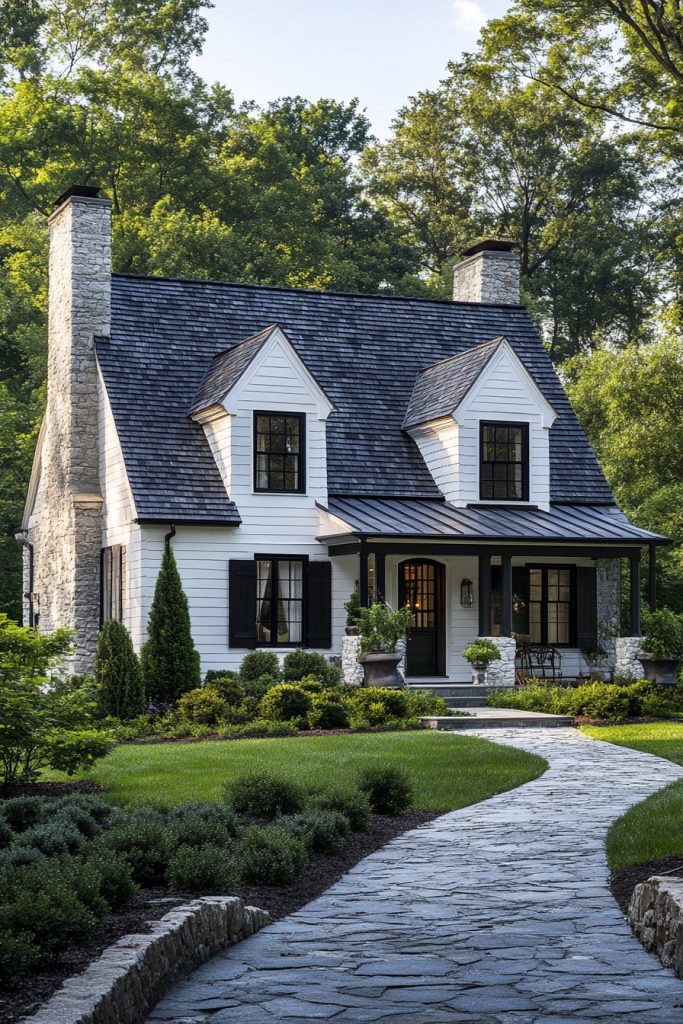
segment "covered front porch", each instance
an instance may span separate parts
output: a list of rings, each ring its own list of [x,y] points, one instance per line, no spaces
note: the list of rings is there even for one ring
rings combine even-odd
[[[663,539],[632,526],[614,507],[529,508],[470,506],[461,509],[437,500],[337,499],[329,502],[327,526],[339,532],[325,538],[331,557],[355,576],[362,606],[382,598],[394,607],[409,605],[415,621],[406,649],[405,672],[409,682],[423,684],[471,683],[472,671],[461,652],[478,636],[499,638],[509,661],[512,637],[516,642],[516,662],[500,684],[511,685],[516,667],[518,675],[540,675],[569,681],[588,674],[599,665],[606,674],[614,670],[616,637],[641,635],[641,553],[647,547],[648,601],[653,610],[656,603],[656,547]],[[622,578],[627,580],[629,621],[622,627]],[[348,528],[339,533],[340,522]]]

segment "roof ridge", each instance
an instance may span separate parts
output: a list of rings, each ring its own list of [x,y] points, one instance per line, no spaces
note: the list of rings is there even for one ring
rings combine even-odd
[[[504,336],[502,335],[488,341],[480,343],[452,356],[437,361],[429,365],[418,371],[418,375],[422,374],[439,366],[468,357],[488,346],[496,347],[504,342],[509,344]]]
[[[237,349],[249,342],[253,342],[262,337],[264,341],[276,329],[284,330],[279,323],[274,323],[247,337],[220,351],[211,357],[211,363],[219,359],[232,353]]]
[[[280,292],[297,295],[314,295],[369,300],[376,300],[444,306],[467,307],[526,311],[527,307],[523,304],[490,303],[474,301],[468,302],[446,298],[401,295],[378,292],[358,292],[289,287],[282,285],[274,285],[158,275],[146,275],[127,272],[114,272],[112,278],[136,280],[155,283],[160,282],[205,285],[227,288],[258,290],[269,292]]]

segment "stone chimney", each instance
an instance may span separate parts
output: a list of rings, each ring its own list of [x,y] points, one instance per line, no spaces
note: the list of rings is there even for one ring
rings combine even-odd
[[[518,305],[520,301],[520,273],[519,256],[512,251],[513,242],[486,239],[462,252],[463,260],[454,267],[453,301],[506,305]]]
[[[75,631],[72,670],[78,672],[90,670],[99,627],[101,526],[102,498],[99,476],[98,391],[95,336],[110,334],[111,256],[110,231],[110,201],[98,197],[98,189],[86,186],[73,186],[58,199],[49,221],[50,242],[49,261],[48,380],[45,436],[41,459],[41,511],[35,533],[36,577],[34,585],[40,599],[40,626],[48,631],[64,626]]]

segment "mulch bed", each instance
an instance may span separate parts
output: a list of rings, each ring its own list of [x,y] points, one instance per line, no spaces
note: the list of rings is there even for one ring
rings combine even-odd
[[[620,869],[612,873],[610,881],[610,888],[615,898],[623,910],[627,909],[633,891],[636,885],[655,875],[669,875],[683,878],[683,857],[675,856],[667,856],[637,865]]]
[[[57,955],[46,957],[37,971],[17,976],[12,990],[0,993],[0,1021],[4,1024],[12,1024],[33,1013],[58,989],[67,977],[81,972],[108,947],[126,934],[150,931],[149,922],[158,919],[173,908],[196,897],[191,894],[158,888],[141,890],[131,903],[110,915],[83,943]],[[411,811],[396,817],[373,816],[368,833],[352,833],[342,851],[335,855],[312,855],[299,879],[284,887],[243,887],[235,891],[245,902],[268,911],[274,920],[290,914],[321,894],[364,857],[382,847],[392,839],[438,816],[432,812]],[[101,788],[89,783],[44,783],[0,788],[0,798],[28,794],[62,796],[75,791],[93,792]]]
[[[336,736],[363,733],[379,733],[396,731],[393,727],[379,726],[363,728],[308,729],[282,736],[244,734],[240,733],[228,736],[221,736],[216,733],[211,733],[204,736],[194,736],[170,737],[163,735],[151,735],[118,741],[123,745],[147,745],[177,743],[222,742],[228,742],[247,739],[281,739]],[[415,726],[401,731],[409,732],[424,731],[422,726]]]

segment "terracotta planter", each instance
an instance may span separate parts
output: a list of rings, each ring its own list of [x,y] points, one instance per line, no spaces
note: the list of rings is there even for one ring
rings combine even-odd
[[[401,660],[401,655],[393,653],[371,653],[365,655],[359,660],[363,667],[364,673],[363,685],[367,687],[402,688],[404,683],[398,671],[398,666]]]
[[[644,669],[646,679],[654,681],[662,686],[676,686],[678,682],[677,673],[681,658],[678,656],[661,657],[657,658],[647,652],[640,652],[638,658]]]

